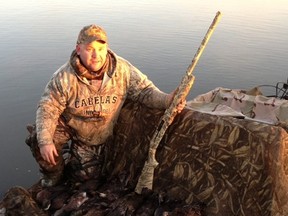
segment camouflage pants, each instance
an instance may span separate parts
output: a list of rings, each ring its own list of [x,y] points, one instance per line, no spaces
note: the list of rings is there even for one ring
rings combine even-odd
[[[74,132],[72,128],[65,124],[65,119],[60,118],[54,134],[53,141],[57,150],[59,156],[55,158],[56,162],[56,166],[49,163],[42,158],[38,144],[35,125],[31,126],[27,126],[27,128],[30,133],[26,139],[26,143],[30,148],[34,157],[40,168],[40,172],[45,176],[49,178],[56,178],[64,175],[64,171],[66,177],[72,177],[76,181],[83,181],[88,180],[94,178],[98,178],[102,174],[102,170],[103,164],[105,160],[105,144],[98,145],[94,146],[88,146],[83,143],[79,141],[75,140]]]
[[[71,146],[71,156],[67,164],[67,169],[69,176],[78,181],[84,181],[92,179],[99,178],[103,175],[102,169],[105,161],[105,152],[106,146],[105,144],[93,146],[88,146],[80,142],[73,142]]]

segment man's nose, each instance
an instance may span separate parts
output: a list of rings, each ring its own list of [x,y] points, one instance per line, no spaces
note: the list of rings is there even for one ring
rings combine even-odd
[[[97,56],[97,51],[95,49],[92,53],[92,57],[96,58]]]

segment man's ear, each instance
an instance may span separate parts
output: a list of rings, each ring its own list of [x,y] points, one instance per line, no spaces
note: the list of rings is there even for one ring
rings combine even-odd
[[[80,44],[77,44],[76,47],[76,52],[79,56],[80,52],[80,48],[81,50]]]

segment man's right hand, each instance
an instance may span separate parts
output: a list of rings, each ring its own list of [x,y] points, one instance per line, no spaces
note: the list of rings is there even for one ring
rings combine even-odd
[[[58,156],[58,154],[54,144],[47,144],[49,145],[44,145],[38,148],[40,148],[41,157],[42,156],[44,160],[51,164],[56,165],[55,156]]]

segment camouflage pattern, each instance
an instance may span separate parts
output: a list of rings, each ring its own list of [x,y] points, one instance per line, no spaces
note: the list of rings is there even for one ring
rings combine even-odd
[[[71,181],[83,182],[88,180],[101,178],[104,174],[102,171],[102,167],[105,161],[105,150],[106,146],[105,144],[92,146],[87,146],[86,144],[74,139],[74,130],[65,124],[65,123],[61,117],[56,128],[53,141],[57,150],[59,156],[55,158],[56,162],[56,165],[52,165],[43,159],[40,152],[36,132],[36,125],[29,125],[27,128],[30,133],[26,139],[26,143],[30,148],[36,161],[39,164],[41,173],[43,174],[45,178],[53,179],[57,182],[62,182],[68,179]],[[111,138],[108,138],[106,142],[110,142]]]
[[[288,136],[286,131],[279,127],[257,122],[229,117],[220,117],[185,109],[180,115],[176,116],[173,123],[168,129],[157,150],[156,158],[160,165],[155,169],[154,184],[154,192],[165,191],[173,198],[185,200],[188,204],[199,200],[207,204],[207,215],[241,215],[245,216],[256,215],[288,215],[288,180],[287,176],[288,148]],[[110,165],[105,166],[112,175],[116,175],[124,170],[128,170],[131,177],[130,184],[135,187],[148,153],[149,142],[157,124],[164,111],[148,109],[144,106],[130,103],[122,111],[115,131],[117,135],[113,145],[108,147]]]
[[[77,40],[77,44],[81,44],[83,43],[85,44],[90,43],[94,41],[100,41],[103,43],[107,43],[108,41],[106,33],[103,28],[102,28],[99,26],[93,24],[91,25],[90,25],[83,27],[79,33]]]
[[[75,133],[76,139],[88,145],[96,145],[103,144],[109,136],[111,136],[121,108],[126,98],[141,102],[151,107],[164,109],[168,107],[169,103],[167,95],[161,91],[143,74],[126,60],[116,55],[111,50],[109,51],[116,59],[114,68],[116,69],[105,75],[101,88],[97,88],[84,77],[79,77],[69,62],[62,66],[53,76],[46,87],[38,106],[36,119],[37,131],[37,138],[40,145],[53,144],[53,136],[60,114],[66,119],[67,125],[74,129]]]
[[[193,108],[193,110],[205,111],[207,113],[217,115],[228,115],[241,117],[258,121],[265,122],[271,124],[280,124],[288,126],[288,100],[285,100],[273,97],[267,97],[263,95],[258,87],[253,88],[249,90],[235,89],[231,89],[219,87],[204,94],[199,95],[188,103],[189,107]]]
[[[35,124],[31,125],[28,125],[27,128],[30,134],[27,137],[25,141],[28,146],[29,146],[32,153],[34,157],[38,164],[39,164],[41,173],[43,173],[45,177],[52,179],[61,179],[63,175],[65,160],[64,160],[67,156],[63,154],[62,155],[63,148],[64,150],[65,144],[67,146],[70,139],[72,139],[73,135],[73,130],[64,123],[66,122],[62,119],[64,118],[59,118],[54,135],[53,142],[55,146],[59,156],[55,158],[56,165],[53,165],[44,160],[41,155],[37,138],[36,130],[36,126]]]
[[[66,170],[65,172],[69,174],[66,176],[68,176],[73,179],[78,182],[82,182],[93,179],[97,179],[102,178],[103,175],[102,168],[105,161],[105,152],[106,144],[99,145],[93,146],[88,146],[82,143],[73,142],[71,148],[70,157],[67,161]]]
[[[40,206],[46,206],[47,201],[52,204],[48,211],[50,215],[71,201],[72,197],[84,191],[89,192],[89,199],[70,215],[126,215],[127,211],[132,214],[145,216],[154,215],[162,215],[158,212],[178,212],[173,215],[190,215],[178,213],[188,207],[194,210],[195,215],[206,215],[217,216],[230,215],[249,216],[253,215],[270,216],[283,216],[288,214],[288,175],[288,134],[283,128],[249,120],[211,115],[188,109],[184,109],[175,119],[166,132],[157,150],[156,157],[159,164],[155,171],[153,192],[145,192],[140,195],[133,193],[148,153],[149,142],[164,111],[156,109],[150,109],[143,105],[127,101],[127,104],[123,107],[114,131],[114,139],[107,143],[103,151],[105,156],[102,172],[106,174],[105,183],[94,180],[72,185],[68,182],[58,186],[47,189],[43,189],[37,184],[28,189],[33,198],[27,196],[27,203],[15,208],[13,200],[22,198],[8,191],[7,199],[1,201],[1,207],[17,214],[31,204],[38,211],[37,206],[33,205],[35,199]],[[75,165],[74,170],[79,169],[79,165]],[[32,136],[36,132],[30,129]]]

